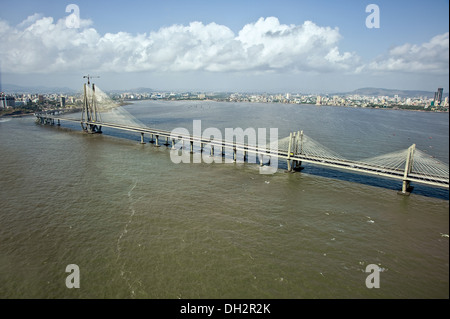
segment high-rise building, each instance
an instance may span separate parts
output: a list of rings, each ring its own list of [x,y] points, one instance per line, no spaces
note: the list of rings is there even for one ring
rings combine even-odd
[[[63,96],[61,96],[60,99],[60,104],[61,108],[65,108],[66,106],[66,98]]]
[[[7,96],[3,94],[1,95],[0,104],[0,108],[11,108],[15,107],[15,98],[12,96]]]
[[[321,97],[319,94],[316,99],[316,105],[321,105]]]
[[[434,106],[440,106],[442,102],[443,88],[438,88],[437,92],[435,92],[434,101]]]

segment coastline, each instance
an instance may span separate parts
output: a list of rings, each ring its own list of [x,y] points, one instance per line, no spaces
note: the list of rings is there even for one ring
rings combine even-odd
[[[5,114],[0,114],[0,118],[17,118],[30,116],[34,116],[34,113],[36,112],[32,112],[28,113],[17,113],[9,114],[11,113]]]
[[[271,104],[275,105],[279,104],[286,105],[305,105],[315,107],[322,107],[326,106],[333,107],[349,108],[370,109],[390,110],[395,111],[408,111],[430,113],[449,113],[449,110],[445,111],[439,110],[430,110],[428,111],[424,109],[412,109],[392,107],[367,107],[355,106],[333,105],[318,105],[310,103],[291,103],[269,102],[259,102],[243,101],[241,103],[260,104]],[[119,104],[119,106],[123,106],[130,105],[134,104],[135,102],[146,101],[161,101],[172,102],[181,101],[212,102],[216,102],[237,103],[242,101],[231,101],[210,99],[197,100],[195,99],[174,99],[176,100],[168,99],[137,99],[135,100],[128,100]]]
[[[352,108],[358,108],[363,109],[401,111],[416,112],[431,113],[449,113],[449,110],[444,111],[442,110],[436,110],[414,109],[391,107],[367,107],[355,106],[333,105],[319,105],[308,103],[288,103],[266,102],[254,102],[246,101],[247,103],[254,104],[270,104],[277,105],[275,104],[292,105],[303,105],[315,107],[320,107],[327,106],[331,107]],[[185,99],[178,99],[174,100],[164,99],[157,100],[153,99],[142,99],[138,100],[132,100],[122,101],[117,105],[121,107],[135,104],[135,102],[154,100],[155,101],[165,101],[169,102],[180,101],[217,102],[235,103],[239,101],[232,101],[208,99],[201,100]],[[35,111],[25,112],[19,109],[10,113],[0,114],[0,118],[17,118],[30,116],[34,116]],[[79,111],[78,109],[75,111]]]

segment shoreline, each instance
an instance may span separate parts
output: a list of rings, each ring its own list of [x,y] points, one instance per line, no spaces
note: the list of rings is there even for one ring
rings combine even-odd
[[[346,108],[359,109],[380,110],[403,111],[413,112],[432,113],[449,113],[449,110],[445,111],[441,110],[433,110],[428,111],[423,109],[412,109],[388,107],[366,107],[354,106],[332,105],[319,105],[308,103],[287,103],[265,102],[258,102],[242,101],[244,102],[235,101],[211,100],[207,99],[201,100],[181,99],[173,100],[161,99],[157,100],[153,99],[143,99],[139,100],[132,100],[124,101],[120,102],[118,106],[121,107],[130,105],[134,105],[136,102],[149,101],[155,101],[176,102],[180,101],[203,102],[214,102],[237,103],[260,104],[273,104],[274,106],[278,104],[287,105],[301,105],[315,107],[335,107]],[[0,114],[0,118],[16,118],[34,116],[35,111],[31,112],[23,113],[14,113]]]
[[[288,103],[266,102],[234,101],[212,100],[206,99],[202,100],[186,99],[179,99],[175,100],[161,99],[156,100],[154,99],[142,99],[140,100],[129,100],[125,103],[121,103],[119,106],[133,105],[135,102],[150,101],[155,101],[176,102],[180,101],[203,102],[214,102],[237,103],[262,104],[271,104],[275,105],[279,104],[286,105],[300,105],[320,107],[336,107],[358,109],[374,109],[372,110],[378,109],[382,110],[403,111],[408,111],[428,113],[449,113],[449,110],[445,111],[439,110],[433,110],[428,111],[424,109],[408,109],[404,108],[384,107],[366,107],[354,106],[332,105],[319,105],[308,103]]]

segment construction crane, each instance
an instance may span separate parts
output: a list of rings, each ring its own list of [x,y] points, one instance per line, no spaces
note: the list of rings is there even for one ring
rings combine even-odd
[[[87,81],[88,86],[90,83],[90,79],[95,78],[101,78],[98,76],[92,76],[88,74],[88,75],[83,76],[83,78],[87,78],[88,82]]]

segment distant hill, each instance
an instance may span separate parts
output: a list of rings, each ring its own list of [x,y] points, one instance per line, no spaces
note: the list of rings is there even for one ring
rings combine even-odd
[[[421,96],[429,98],[433,98],[435,92],[415,90],[401,90],[395,89],[373,88],[360,88],[350,92],[340,94],[352,95],[353,94],[359,95],[374,96],[388,96],[393,97],[397,95],[402,98],[415,97],[419,97]],[[444,93],[444,96],[448,95],[448,93]]]

